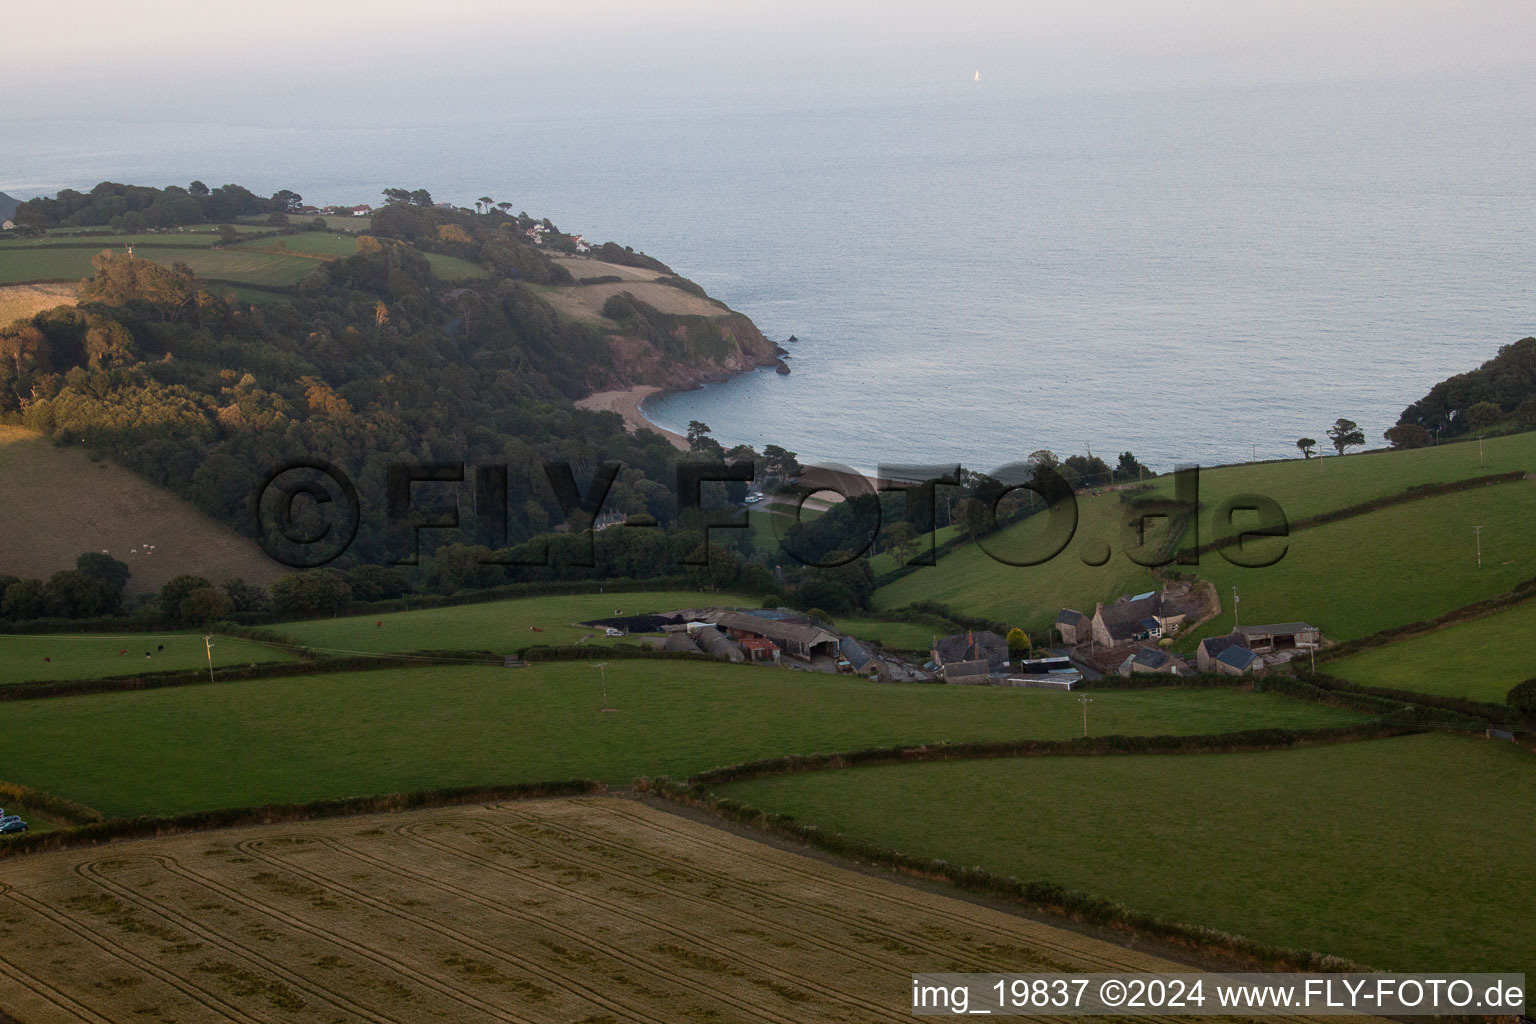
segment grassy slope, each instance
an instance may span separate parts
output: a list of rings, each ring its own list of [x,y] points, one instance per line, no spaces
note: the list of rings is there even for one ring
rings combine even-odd
[[[1536,803],[1536,762],[1513,746],[1437,735],[1420,737],[1256,754],[1032,759],[927,764],[770,778],[726,787],[722,792],[768,809],[913,853],[1026,878],[1051,880],[1177,920],[1205,924],[1268,942],[1326,951],[1390,970],[1536,971],[1536,877],[1531,874],[1530,808]]]
[[[1239,587],[1241,622],[1256,623],[1302,619],[1320,626],[1331,640],[1346,640],[1432,617],[1509,589],[1536,574],[1536,546],[1532,542],[1530,523],[1536,520],[1536,481],[1523,481],[1412,502],[1302,532],[1291,538],[1288,554],[1277,565],[1259,569],[1238,568],[1216,554],[1202,557],[1199,573],[1216,584],[1226,611],[1214,621],[1180,639],[1180,648],[1190,648],[1202,636],[1225,632],[1231,628],[1231,586]],[[1482,525],[1483,566],[1477,566],[1472,526]]]
[[[857,638],[873,641],[893,650],[916,651],[925,652],[930,649],[933,636],[938,635],[932,627],[896,622],[886,622],[875,619],[851,618],[838,618],[835,623],[838,629]]]
[[[430,264],[432,272],[440,281],[451,281],[486,278],[490,274],[485,268],[469,261],[457,257],[436,253],[422,252],[421,254]]]
[[[1502,704],[1513,685],[1536,675],[1536,661],[1532,655],[1532,644],[1536,639],[1536,600],[1489,616],[1381,647],[1319,666],[1323,671],[1359,684],[1468,698]]]
[[[1202,556],[1199,573],[1219,585],[1224,602],[1230,599],[1230,585],[1255,584],[1253,595],[1243,589],[1243,621],[1301,618],[1320,622],[1331,637],[1346,638],[1398,623],[1416,621],[1497,591],[1533,574],[1532,546],[1514,527],[1530,507],[1528,483],[1482,492],[1427,499],[1295,534],[1287,557],[1275,568],[1238,570],[1217,554]],[[1122,507],[1113,495],[1079,498],[1079,528],[1069,549],[1042,567],[1017,568],[997,562],[972,545],[877,591],[876,607],[896,608],[924,599],[941,601],[964,613],[990,617],[1035,630],[1046,629],[1061,606],[1091,610],[1092,604],[1156,585],[1151,573],[1126,560],[1117,541]],[[1207,507],[1202,540],[1211,539],[1210,516],[1226,495],[1255,491],[1275,496],[1292,519],[1401,492],[1413,484],[1442,482],[1536,466],[1536,433],[1485,441],[1484,465],[1479,466],[1476,442],[1415,451],[1226,468],[1201,475],[1201,499]],[[1500,529],[1500,545],[1481,581],[1465,580],[1459,553],[1470,546],[1472,521],[1466,515],[1485,516],[1485,541]],[[1026,545],[1041,536],[1046,524],[1037,517],[1001,532],[999,545]],[[1102,568],[1087,567],[1079,557],[1086,539],[1107,538],[1115,552]],[[1345,603],[1380,607],[1345,609]]]
[[[148,634],[125,633],[121,634],[60,634],[34,637],[0,635],[0,684],[37,680],[74,680],[144,672],[206,667],[207,659],[202,633]],[[256,662],[294,660],[289,654],[236,638],[217,637],[214,641],[213,667],[241,666]]]
[[[186,248],[138,247],[135,256],[169,266],[179,261],[186,264],[198,275],[205,278],[276,287],[294,285],[317,267],[316,261],[296,256],[242,249],[212,250],[190,244]],[[29,281],[76,280],[93,276],[91,259],[102,247],[44,249],[5,253],[0,261],[0,284]]]
[[[367,652],[426,650],[488,650],[506,654],[534,644],[570,644],[594,633],[593,628],[575,625],[586,620],[708,606],[758,607],[762,600],[719,593],[664,591],[548,596],[375,615],[276,624],[273,629],[303,645],[332,650]]]
[[[1121,552],[1120,524],[1125,508],[1114,494],[1079,497],[1079,524],[1070,545],[1052,560],[1040,566],[1018,567],[1001,563],[973,544],[942,558],[937,566],[923,567],[875,592],[876,608],[898,608],[923,600],[939,601],[963,613],[991,618],[1039,632],[1048,628],[1064,605],[1092,610],[1095,601],[1111,601],[1121,594],[1149,589],[1156,584],[1148,570],[1129,561]],[[1005,529],[989,541],[1002,554],[1017,561],[1030,552],[1044,553],[1051,528],[1050,515],[1041,513]],[[1081,559],[1087,543],[1095,540],[1108,542],[1115,553],[1106,564],[1094,568]]]
[[[644,773],[681,775],[737,761],[777,755],[903,743],[1025,736],[1068,738],[1081,727],[1074,695],[995,688],[875,684],[835,676],[710,663],[613,662],[605,669],[609,713],[602,712],[601,675],[592,663],[559,663],[516,669],[458,666],[299,677],[0,704],[0,732],[7,736],[3,777],[86,803],[110,814],[158,813],[450,785],[593,777],[623,784]],[[1095,730],[1154,733],[1216,731],[1257,726],[1304,726],[1356,720],[1343,712],[1256,693],[1176,689],[1096,695]],[[64,750],[91,751],[90,757],[59,755]]]
[[[105,549],[128,563],[134,574],[127,587],[132,594],[157,589],[165,580],[180,573],[194,573],[221,582],[238,576],[266,585],[285,572],[252,542],[208,518],[188,503],[109,462],[93,462],[80,447],[56,447],[36,433],[21,428],[0,426],[0,480],[4,480],[4,498],[0,504],[0,572],[44,579],[56,571],[73,568],[80,553]],[[146,543],[157,545],[154,556],[132,555],[130,550]]]

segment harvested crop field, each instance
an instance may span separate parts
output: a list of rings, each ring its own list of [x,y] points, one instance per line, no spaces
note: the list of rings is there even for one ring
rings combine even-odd
[[[75,306],[78,302],[78,293],[76,284],[48,284],[0,286],[0,328],[20,319],[27,319],[44,310],[59,306]]]
[[[34,1024],[65,1021],[483,1021],[778,1022],[906,1020],[910,972],[921,970],[1170,970],[1170,962],[1082,935],[812,860],[628,800],[579,797],[196,833],[0,862],[0,991],[4,1010]]]

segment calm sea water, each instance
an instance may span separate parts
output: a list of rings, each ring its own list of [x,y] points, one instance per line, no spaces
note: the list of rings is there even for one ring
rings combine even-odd
[[[852,108],[725,115],[663,109],[642,117],[512,117],[436,126],[362,128],[4,121],[0,190],[22,195],[109,179],[149,182],[237,181],[265,191],[292,186],[314,202],[376,202],[382,186],[424,186],[464,205],[486,193],[592,237],[618,239],[659,256],[753,319],[778,341],[794,333],[790,377],[761,372],[649,403],[647,414],[673,429],[700,418],[725,442],[780,443],[806,456],[868,468],[884,461],[957,461],[985,469],[1043,448],[1108,456],[1127,448],[1155,467],[1293,455],[1296,436],[1319,436],[1339,415],[1358,420],[1373,440],[1436,380],[1484,362],[1502,345],[1536,331],[1531,246],[1536,227],[1536,74],[1492,73],[1477,77],[1089,97],[1031,98],[972,83],[932,95]]]

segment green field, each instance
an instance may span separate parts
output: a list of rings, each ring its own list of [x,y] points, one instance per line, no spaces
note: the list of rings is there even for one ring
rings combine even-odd
[[[1398,625],[1429,619],[1462,606],[1506,591],[1536,574],[1536,548],[1530,526],[1536,519],[1536,481],[1521,481],[1402,504],[1294,534],[1285,558],[1269,568],[1239,568],[1218,555],[1203,555],[1198,573],[1216,585],[1224,614],[1198,630],[1182,635],[1178,647],[1189,649],[1203,636],[1223,633],[1231,629],[1231,587],[1239,587],[1241,622],[1254,623],[1304,620],[1322,628],[1326,637],[1342,642]],[[1483,566],[1477,565],[1473,525],[1482,525]]]
[[[450,281],[486,278],[490,273],[482,266],[457,257],[436,253],[422,252],[420,253],[430,264],[432,272],[439,280]]]
[[[357,254],[357,239],[356,235],[314,231],[281,236],[250,242],[252,246],[281,249],[291,252],[333,257],[347,257]]]
[[[941,635],[933,627],[863,618],[838,618],[835,625],[840,631],[857,638],[872,641],[892,650],[919,652],[928,652],[936,635]]]
[[[208,662],[202,634],[179,633],[167,634],[75,634],[63,633],[44,636],[10,636],[0,633],[0,684],[39,680],[68,680],[205,667]],[[259,644],[230,637],[215,637],[213,656],[215,670],[258,662],[294,660],[290,655]]]
[[[1040,635],[1049,629],[1061,607],[1075,607],[1091,613],[1095,601],[1112,602],[1118,595],[1151,589],[1157,585],[1150,571],[1130,561],[1121,551],[1121,521],[1127,510],[1115,494],[1078,497],[1079,525],[1069,546],[1044,565],[1021,567],[998,562],[974,543],[941,558],[937,566],[921,567],[875,592],[874,605],[882,609],[900,608],[919,601],[937,601],[962,613],[1002,621]],[[1029,554],[1044,554],[1053,527],[1050,514],[1037,514],[1002,530],[987,542],[1002,555],[1018,562]],[[1082,556],[1095,541],[1109,544],[1114,553],[1106,564],[1096,567],[1085,564]]]
[[[220,250],[191,247],[183,248],[139,247],[135,256],[168,266],[183,262],[199,277],[272,287],[290,287],[315,270],[319,264],[314,259],[237,248]],[[63,248],[28,250],[12,253],[0,253],[0,284],[36,281],[88,278],[94,274],[91,258],[107,246],[86,248]]]
[[[523,669],[453,666],[304,676],[0,704],[0,733],[6,736],[3,777],[119,815],[151,814],[443,786],[590,777],[625,785],[643,773],[683,775],[745,759],[893,744],[1028,736],[1066,738],[1080,730],[1080,709],[1074,695],[1000,688],[878,684],[825,674],[713,663],[613,661],[600,671],[594,663],[548,663]],[[1093,729],[1126,733],[1212,732],[1263,726],[1306,727],[1359,720],[1335,709],[1240,691],[1172,689],[1095,695]]]
[[[107,246],[83,248],[32,249],[14,252],[0,251],[0,285],[34,281],[75,280],[91,276],[94,272],[91,263],[92,256]]]
[[[300,644],[324,650],[366,653],[423,650],[485,650],[509,654],[527,646],[572,644],[602,632],[577,623],[604,618],[709,606],[756,608],[762,600],[721,593],[662,591],[543,596],[384,614],[277,624],[272,628]]]
[[[1431,735],[1277,752],[1222,755],[1113,756],[932,763],[772,777],[722,788],[722,795],[907,852],[1032,880],[1049,880],[1177,921],[1210,926],[1266,942],[1332,953],[1387,970],[1536,971],[1536,874],[1532,873],[1531,807],[1536,806],[1536,765],[1531,755],[1509,744]]]
[[[1510,689],[1527,678],[1536,677],[1536,661],[1531,652],[1536,643],[1536,599],[1489,616],[1444,628],[1321,665],[1319,670],[1362,685],[1458,697],[1503,704]]]
[[[1519,470],[1536,471],[1536,432],[1490,438],[1484,441],[1481,460],[1477,440],[1413,450],[1364,453],[1348,456],[1231,466],[1200,473],[1200,498],[1208,510],[1201,530],[1209,530],[1211,515],[1225,499],[1238,494],[1255,493],[1274,498],[1292,521],[1403,492],[1419,484],[1449,482]],[[1161,477],[1155,483],[1156,494],[1173,495],[1173,478]],[[1212,539],[1202,535],[1202,543]]]

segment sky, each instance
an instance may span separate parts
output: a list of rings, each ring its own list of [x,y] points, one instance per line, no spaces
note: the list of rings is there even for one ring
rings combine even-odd
[[[1073,5],[965,0],[956,3],[650,0],[563,0],[533,4],[468,0],[336,2],[269,0],[260,5],[211,2],[191,7],[166,0],[82,0],[69,6],[66,32],[57,5],[17,4],[6,16],[7,53],[0,67],[1,118],[179,117],[264,124],[332,117],[369,125],[471,120],[532,111],[564,116],[587,110],[642,113],[659,105],[742,110],[857,103],[957,87],[979,69],[987,82],[1022,93],[1120,91],[1451,71],[1536,57],[1536,5],[1524,0],[1363,0],[1191,0],[1153,5],[1142,0],[1078,0]]]

